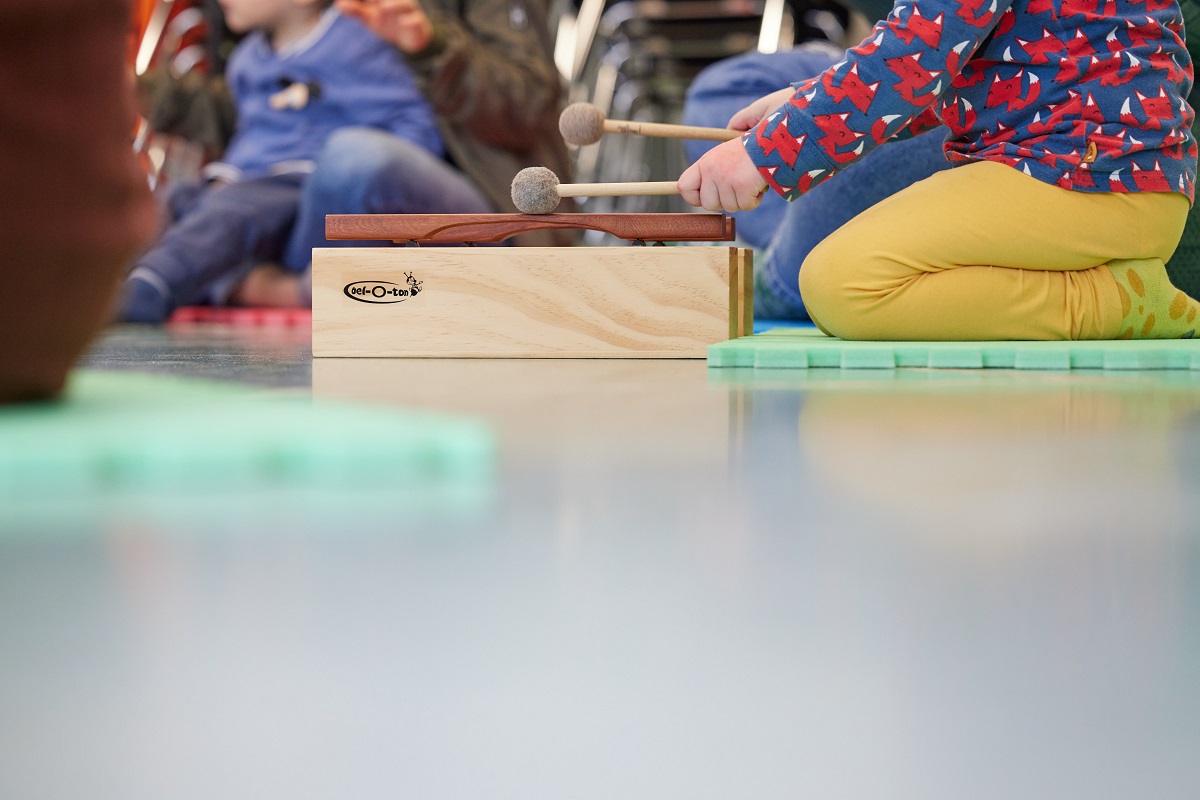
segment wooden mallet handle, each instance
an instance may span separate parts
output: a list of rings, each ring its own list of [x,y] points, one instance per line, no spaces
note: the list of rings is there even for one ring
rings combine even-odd
[[[724,142],[744,135],[745,131],[675,124],[613,120],[606,119],[603,123],[604,132],[671,138]]]
[[[677,184],[670,181],[650,182],[572,184],[560,184],[556,175],[548,168],[536,166],[523,169],[514,177],[511,194],[514,206],[521,212],[527,214],[546,214],[552,212],[563,197],[635,196],[671,195],[678,194]]]
[[[679,194],[676,182],[670,181],[653,182],[597,183],[579,184],[558,184],[557,189],[560,197],[640,196],[665,196]]]

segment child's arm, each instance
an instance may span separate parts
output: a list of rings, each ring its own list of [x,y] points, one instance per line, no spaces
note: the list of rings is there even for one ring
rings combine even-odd
[[[879,23],[865,40],[846,54],[846,58],[821,75],[801,83],[791,97],[742,138],[745,149],[769,186],[788,199],[793,198],[822,182],[889,139],[909,137],[938,125],[933,106],[1011,5],[1013,0],[994,0],[986,10],[980,2],[949,0],[919,0],[898,5],[887,19]]]
[[[940,125],[932,105],[989,32],[1000,12],[988,11],[984,27],[967,32],[967,39],[951,39],[954,27],[941,24],[949,12],[941,9],[934,30],[923,24],[923,13],[914,7],[907,14],[901,9],[876,25],[870,34],[842,60],[824,73],[764,97],[733,115],[727,127],[748,132],[740,141],[725,142],[711,149],[684,172],[677,184],[682,198],[691,205],[730,212],[755,209],[768,187],[790,200],[811,189],[888,139],[905,139]],[[921,0],[925,6],[955,5],[955,0]],[[937,68],[919,73],[918,68],[936,64]],[[880,73],[890,74],[890,88],[884,89],[886,79]],[[892,36],[894,53],[884,47]]]
[[[362,25],[340,23],[330,31],[330,38],[321,54],[319,71],[313,76],[319,79],[318,102],[313,106],[317,114],[336,114],[339,126],[365,126],[387,131],[440,157],[444,151],[436,118],[430,103],[418,87],[415,77],[396,41],[406,39],[402,35],[404,26],[381,24],[387,20],[395,20],[387,12],[395,6],[361,6],[375,17],[358,18]]]

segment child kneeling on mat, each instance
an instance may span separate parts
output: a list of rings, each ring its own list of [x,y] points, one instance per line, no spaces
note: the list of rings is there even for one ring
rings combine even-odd
[[[733,116],[728,126],[748,133],[709,151],[681,176],[678,187],[689,204],[730,212],[754,208],[768,188],[792,200],[888,141],[904,139],[943,124],[949,129],[943,152],[955,168],[933,174],[859,214],[812,250],[800,268],[800,290],[813,321],[825,332],[845,339],[944,340],[1183,338],[1194,336],[1200,304],[1170,284],[1164,265],[1178,244],[1194,194],[1198,148],[1190,130],[1194,114],[1184,99],[1193,84],[1192,62],[1184,46],[1182,14],[1176,0],[904,0],[857,46],[822,74],[760,99]]]
[[[354,20],[340,15],[329,0],[221,0],[228,27],[236,32],[252,31],[232,53],[225,77],[236,108],[236,129],[222,160],[207,166],[203,183],[177,186],[168,199],[172,223],[154,246],[138,260],[126,281],[118,318],[126,322],[162,323],[175,307],[210,300],[214,294],[229,290],[252,264],[282,259],[294,224],[306,179],[322,146],[334,131],[352,126],[376,128],[397,135],[440,157],[443,149],[433,111],[419,91],[401,53]],[[306,252],[294,268],[303,271],[309,258]]]

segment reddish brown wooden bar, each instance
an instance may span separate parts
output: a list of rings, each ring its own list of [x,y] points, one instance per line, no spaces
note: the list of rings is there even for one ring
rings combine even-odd
[[[510,214],[469,215],[412,214],[332,215],[326,216],[326,237],[330,240],[389,240],[397,242],[460,243],[498,242],[527,231],[550,228],[588,229],[602,231],[630,241],[732,241],[735,237],[735,219],[723,214],[662,213],[632,214],[599,214],[566,213],[537,215]]]

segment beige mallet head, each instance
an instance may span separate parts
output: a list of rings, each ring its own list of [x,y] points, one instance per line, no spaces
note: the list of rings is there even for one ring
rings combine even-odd
[[[580,102],[567,106],[560,115],[559,129],[567,145],[584,146],[598,143],[605,133],[629,134],[669,138],[692,139],[714,141],[726,141],[741,136],[745,132],[722,128],[711,128],[663,123],[608,120],[601,109],[591,104]]]
[[[588,103],[578,102],[566,107],[560,115],[559,124],[560,133],[567,144],[578,146],[586,146],[600,141],[604,133],[605,113],[597,107]]]
[[[558,189],[561,182],[553,171],[543,166],[524,168],[515,177],[511,186],[511,197],[518,210],[526,214],[547,214],[553,212],[560,200]]]

